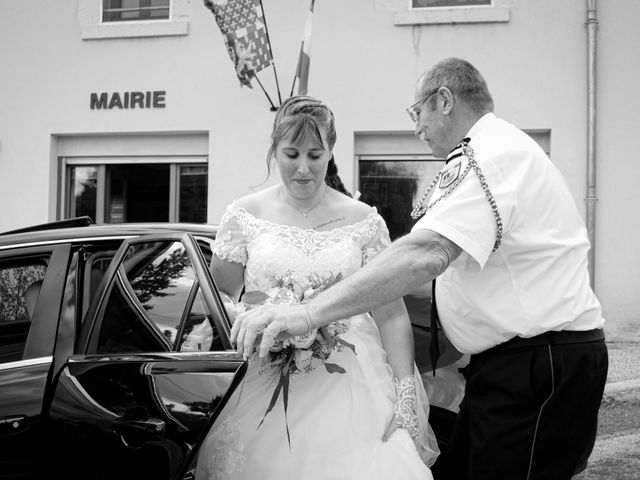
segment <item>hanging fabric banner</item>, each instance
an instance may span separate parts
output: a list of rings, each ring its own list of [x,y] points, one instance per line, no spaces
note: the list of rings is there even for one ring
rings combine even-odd
[[[298,95],[307,95],[310,63],[311,44],[312,26],[312,20],[315,0],[311,0],[310,6],[306,20],[304,34],[302,42],[295,76],[298,80]]]
[[[273,57],[262,9],[261,0],[204,0],[205,6],[211,10],[222,33],[228,53],[235,67],[236,74],[242,86],[252,88],[251,79],[255,77],[256,73],[271,65],[273,61]]]

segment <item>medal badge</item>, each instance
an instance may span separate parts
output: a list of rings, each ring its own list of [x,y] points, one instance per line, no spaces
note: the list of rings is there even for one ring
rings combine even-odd
[[[440,177],[439,188],[444,189],[452,185],[459,176],[461,168],[461,163],[457,163],[457,164],[443,171]]]

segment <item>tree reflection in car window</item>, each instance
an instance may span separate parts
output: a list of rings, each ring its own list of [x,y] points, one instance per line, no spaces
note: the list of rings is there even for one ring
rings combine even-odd
[[[203,298],[194,270],[184,245],[178,241],[162,241],[130,245],[122,264],[127,280],[118,277],[110,295],[102,324],[98,349],[100,353],[108,352],[194,351],[224,350],[221,338]]]
[[[138,299],[162,334],[172,345],[175,341],[177,331],[190,292],[195,280],[195,274],[184,246],[181,242],[158,242],[153,244],[146,243],[135,247],[137,251],[132,254],[137,260],[134,268],[127,269],[127,277]]]

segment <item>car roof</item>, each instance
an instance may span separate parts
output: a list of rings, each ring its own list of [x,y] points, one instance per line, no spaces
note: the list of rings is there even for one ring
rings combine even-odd
[[[214,225],[193,223],[161,222],[108,224],[93,224],[86,226],[78,226],[60,227],[58,221],[53,223],[34,226],[32,231],[29,227],[0,234],[0,247],[7,246],[15,246],[23,244],[35,244],[56,241],[71,241],[113,237],[120,238],[166,232],[187,232],[198,235],[214,238],[218,228]],[[46,228],[49,224],[53,228]]]

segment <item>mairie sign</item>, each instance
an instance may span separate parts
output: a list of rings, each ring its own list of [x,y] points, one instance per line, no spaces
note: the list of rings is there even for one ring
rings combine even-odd
[[[109,92],[93,93],[90,94],[90,107],[92,110],[120,109],[135,109],[166,108],[166,91],[128,91],[126,92],[117,92],[107,93]]]

